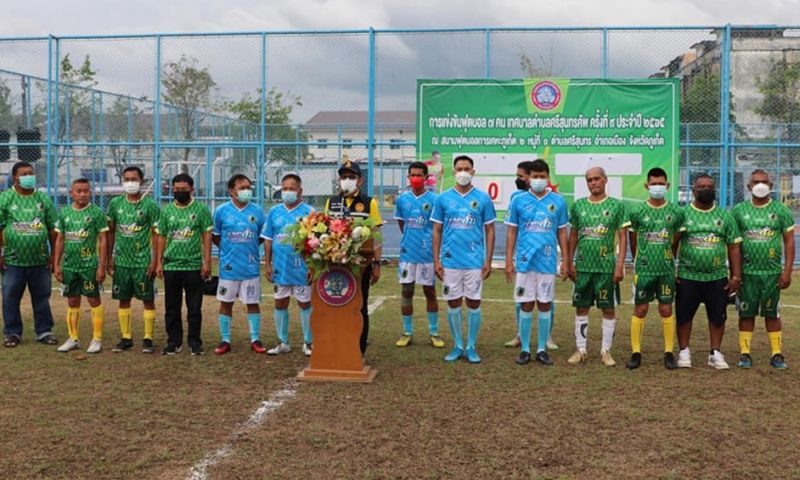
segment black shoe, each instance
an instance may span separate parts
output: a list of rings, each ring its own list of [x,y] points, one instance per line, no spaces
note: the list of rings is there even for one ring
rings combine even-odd
[[[673,369],[677,369],[677,365],[676,360],[672,352],[666,352],[664,355],[664,364],[666,368],[671,370]]]
[[[56,336],[51,333],[48,333],[44,335],[37,339],[37,343],[38,342],[45,345],[49,345],[53,346],[58,344],[58,340],[57,340]]]
[[[155,349],[153,341],[150,339],[144,339],[142,345],[142,353],[154,353]]]
[[[163,348],[162,351],[162,355],[174,355],[180,352],[182,348],[181,346],[172,344],[169,344]]]
[[[523,351],[522,351],[516,361],[517,364],[522,365],[529,363],[531,359],[531,355],[529,352]]]
[[[191,346],[190,347],[190,351],[191,355],[195,356],[200,355],[204,355],[205,353],[204,349],[203,349],[202,345],[193,345]]]
[[[132,339],[122,339],[112,348],[112,352],[117,352],[117,353],[126,351],[131,350],[134,346]]]
[[[554,363],[553,362],[549,355],[546,351],[539,351],[541,352],[537,352],[536,357],[535,356],[536,361],[544,365],[551,365]]]
[[[641,353],[637,352],[632,354],[630,359],[629,360],[626,364],[626,368],[631,369],[631,370],[636,369],[640,367],[642,358]]]

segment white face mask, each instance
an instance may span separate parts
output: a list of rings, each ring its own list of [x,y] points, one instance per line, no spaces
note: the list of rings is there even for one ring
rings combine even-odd
[[[455,174],[455,179],[457,183],[461,186],[466,186],[470,184],[472,179],[471,173],[466,171],[460,171]]]
[[[122,184],[123,190],[126,194],[133,195],[139,193],[140,189],[140,182],[134,181],[124,181]]]
[[[357,180],[355,179],[346,178],[340,180],[340,186],[342,193],[347,194],[351,194],[355,192],[357,188]]]
[[[536,193],[540,193],[544,192],[546,188],[548,183],[547,179],[535,178],[530,180],[530,185],[531,189]]]
[[[770,193],[770,188],[768,184],[763,183],[759,183],[752,187],[752,195],[757,198],[761,199],[767,197]]]
[[[665,197],[667,189],[666,185],[650,185],[649,188],[649,193],[651,198],[658,200],[662,199]]]

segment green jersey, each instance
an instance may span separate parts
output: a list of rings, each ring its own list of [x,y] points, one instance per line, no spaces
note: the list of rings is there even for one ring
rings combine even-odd
[[[742,235],[742,266],[744,274],[780,274],[782,270],[782,255],[783,233],[794,231],[794,219],[788,207],[782,203],[770,200],[766,205],[759,207],[748,201],[737,204],[732,210],[732,215]]]
[[[50,231],[54,228],[57,217],[54,205],[48,196],[42,192],[36,191],[29,195],[21,195],[12,187],[0,194],[0,224],[3,230],[4,248],[4,258],[7,265],[21,267],[42,266],[47,264],[50,256],[49,243]]]
[[[682,224],[684,213],[682,209],[676,205],[668,202],[656,208],[646,201],[634,209],[630,216],[630,230],[636,234],[635,269],[636,275],[649,275],[653,276],[674,275],[675,268],[672,250],[672,240]]]
[[[621,201],[611,197],[607,197],[603,200],[598,202],[592,202],[585,198],[575,201],[570,209],[570,226],[578,231],[577,251],[575,255],[575,267],[578,272],[613,273],[616,265],[616,240],[619,229],[628,227],[629,223],[626,217],[625,207]]]
[[[77,209],[70,205],[61,209],[55,228],[64,238],[64,249],[62,259],[62,271],[75,272],[95,271],[98,266],[98,242],[99,236],[108,230],[107,218],[100,208],[92,203],[81,209]]]
[[[681,236],[678,253],[679,261],[678,277],[698,281],[710,281],[722,279],[728,277],[727,262],[727,246],[742,241],[735,221],[729,212],[716,206],[709,210],[701,210],[692,205],[688,205],[684,210],[684,223],[680,228]]]
[[[109,221],[114,226],[114,247],[112,252],[115,265],[130,268],[138,268],[147,267],[152,259],[151,231],[156,225],[159,215],[159,208],[151,197],[143,196],[136,202],[130,202],[124,194],[112,199],[108,206],[107,213]]]
[[[163,270],[198,270],[202,267],[203,255],[202,233],[212,231],[213,225],[210,212],[206,206],[193,200],[186,206],[178,206],[175,202],[171,202],[162,209],[156,228],[158,234],[166,238],[166,246],[163,255]]]

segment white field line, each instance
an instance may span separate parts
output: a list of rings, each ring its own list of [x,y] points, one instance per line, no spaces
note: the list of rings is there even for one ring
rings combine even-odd
[[[374,313],[384,302],[386,298],[399,298],[399,296],[392,297],[380,296],[375,296],[368,306],[368,314],[370,315]]]

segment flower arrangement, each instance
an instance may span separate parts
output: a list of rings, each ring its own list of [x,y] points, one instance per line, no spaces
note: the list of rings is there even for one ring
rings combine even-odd
[[[334,266],[346,266],[355,272],[364,259],[358,252],[368,240],[375,240],[380,241],[380,234],[374,228],[374,222],[369,219],[360,219],[332,217],[321,212],[312,212],[307,216],[299,219],[297,223],[287,226],[285,230],[286,236],[284,242],[291,244],[295,251],[303,257],[306,264],[313,274],[315,280],[325,271]]]

